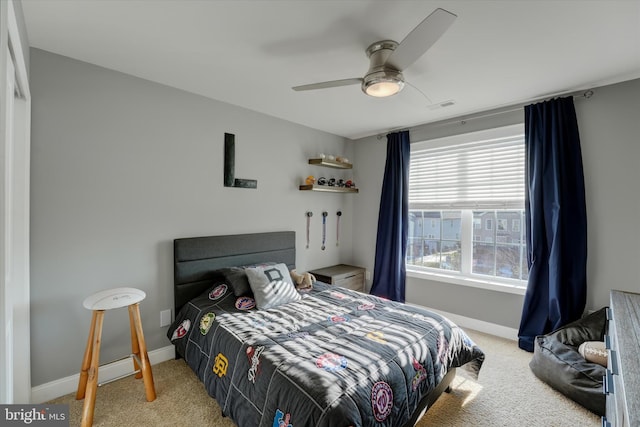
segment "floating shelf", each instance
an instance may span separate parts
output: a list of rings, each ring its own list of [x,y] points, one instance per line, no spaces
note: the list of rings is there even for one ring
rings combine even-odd
[[[333,186],[319,185],[300,185],[298,190],[305,191],[320,191],[325,192],[358,193],[359,189],[355,188],[337,187]]]
[[[308,159],[308,163],[310,164],[328,167],[340,169],[351,169],[353,164],[349,163],[338,162],[338,161],[319,158]]]

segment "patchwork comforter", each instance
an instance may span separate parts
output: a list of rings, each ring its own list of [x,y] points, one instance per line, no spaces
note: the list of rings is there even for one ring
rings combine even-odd
[[[433,390],[451,368],[464,366],[477,375],[485,355],[459,327],[443,317],[423,309],[344,289],[316,283],[313,290],[303,294],[303,300],[268,310],[257,310],[251,297],[235,297],[228,284],[218,283],[186,305],[177,315],[167,334],[179,353],[203,382],[208,392],[220,405],[224,414],[230,417],[241,427],[362,426],[402,426],[408,421],[423,397]]]

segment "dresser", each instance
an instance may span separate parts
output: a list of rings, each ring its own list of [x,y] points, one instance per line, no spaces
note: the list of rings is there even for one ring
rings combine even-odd
[[[606,396],[606,415],[602,421],[603,427],[635,427],[640,426],[640,294],[618,291],[611,291],[610,298],[610,306],[607,312],[608,320],[608,330],[605,340],[608,351],[608,364],[604,382],[604,392]]]
[[[326,283],[362,292],[364,292],[365,278],[365,268],[343,264],[308,271],[315,276],[317,280]]]

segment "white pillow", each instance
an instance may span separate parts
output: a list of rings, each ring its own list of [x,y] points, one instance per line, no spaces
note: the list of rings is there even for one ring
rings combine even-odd
[[[245,268],[250,286],[253,292],[257,307],[261,310],[272,308],[284,304],[297,301],[302,298],[295,288],[290,276],[289,270],[285,264],[281,263],[273,265],[250,267]]]

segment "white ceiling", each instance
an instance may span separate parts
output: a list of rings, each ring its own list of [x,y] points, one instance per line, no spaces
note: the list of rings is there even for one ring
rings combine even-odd
[[[352,139],[549,96],[640,77],[640,0],[534,0],[462,1],[392,0],[208,0],[22,0],[30,46],[123,72]],[[459,15],[453,25],[426,54],[403,73],[410,85],[394,97],[379,99],[364,96],[358,85],[295,93],[291,86],[363,76],[369,65],[364,49],[373,42],[384,39],[400,40],[438,6]],[[437,103],[454,100],[453,107],[434,108]]]

